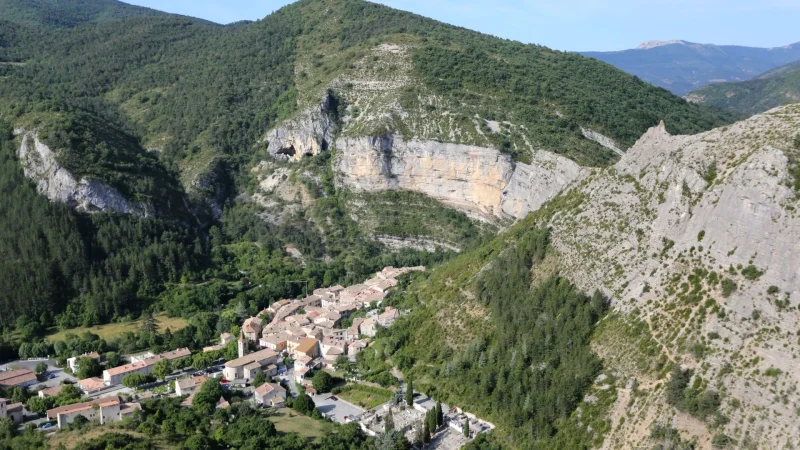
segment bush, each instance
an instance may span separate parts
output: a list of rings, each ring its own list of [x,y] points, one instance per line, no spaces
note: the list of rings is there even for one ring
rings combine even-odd
[[[723,297],[727,298],[738,288],[735,282],[729,278],[723,279],[721,284]]]
[[[759,279],[764,272],[759,270],[752,264],[742,269],[741,273],[746,279],[751,280],[755,280]]]

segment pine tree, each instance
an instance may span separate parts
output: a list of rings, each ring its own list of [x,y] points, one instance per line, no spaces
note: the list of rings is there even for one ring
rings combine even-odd
[[[405,400],[406,404],[409,408],[413,406],[413,381],[410,377],[409,379],[406,388],[405,396]]]

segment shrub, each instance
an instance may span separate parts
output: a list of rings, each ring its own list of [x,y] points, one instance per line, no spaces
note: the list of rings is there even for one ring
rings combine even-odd
[[[723,279],[721,284],[722,288],[722,295],[726,298],[730,296],[737,288],[737,286],[735,282],[729,278]]]
[[[746,279],[751,280],[757,280],[764,272],[759,270],[752,264],[742,269],[741,273]]]

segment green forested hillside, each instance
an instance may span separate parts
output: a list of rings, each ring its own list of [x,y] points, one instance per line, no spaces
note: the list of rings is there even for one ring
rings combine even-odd
[[[735,83],[722,83],[712,84],[688,93],[687,98],[702,104],[729,110],[748,115],[756,114],[786,104],[800,102],[800,62],[795,62],[769,71],[751,80]]]
[[[568,280],[551,273],[545,258],[550,251],[548,231],[534,228],[526,220],[491,242],[427,274],[418,275],[403,292],[391,298],[391,302],[401,308],[411,308],[412,313],[379,334],[376,343],[358,359],[362,370],[370,370],[386,360],[403,370],[405,377],[413,379],[414,387],[451,405],[457,405],[495,422],[500,428],[495,434],[516,448],[585,448],[592,443],[592,432],[585,433],[568,420],[603,366],[589,346],[594,327],[607,308],[607,300],[599,293],[589,296],[580,292]]]
[[[436,261],[444,256],[411,252],[387,255],[353,221],[343,194],[333,185],[329,159],[319,157],[319,167],[308,169],[323,181],[312,182],[312,210],[294,214],[281,224],[265,223],[256,204],[232,201],[255,183],[249,170],[253,162],[265,158],[263,135],[282,120],[291,117],[306,98],[314,98],[379,44],[392,41],[407,42],[412,53],[410,73],[416,84],[398,102],[415,103],[414,88],[447,100],[462,121],[471,122],[473,116],[514,122],[525,128],[534,147],[561,153],[585,165],[607,165],[617,156],[581,135],[580,126],[588,126],[626,145],[663,118],[673,133],[690,133],[726,122],[726,116],[686,102],[597,61],[492,37],[360,0],[301,0],[253,23],[222,27],[184,18],[131,10],[112,2],[7,2],[14,10],[0,28],[0,116],[10,127],[33,130],[58,151],[59,162],[77,175],[104,180],[131,198],[151,202],[166,212],[155,219],[76,215],[35,195],[35,187],[25,182],[14,151],[19,142],[4,136],[4,170],[6,222],[0,255],[16,268],[0,272],[0,283],[5,288],[0,315],[6,325],[21,315],[47,325],[92,324],[134,315],[149,304],[178,313],[201,296],[196,285],[212,279],[235,283],[243,274],[270,282],[258,293],[232,291],[214,301],[254,310],[279,297],[299,292],[284,281],[297,277],[318,285],[359,278],[383,264]],[[472,245],[481,241],[475,227],[461,214],[443,219],[462,228],[453,236]],[[205,208],[211,198],[222,213],[215,221],[187,219],[186,212]],[[376,226],[374,232],[422,230],[401,222],[412,216],[396,214],[392,223]],[[286,259],[281,249],[290,242],[308,256],[303,264]],[[63,19],[63,24],[31,19],[30,5]],[[524,161],[526,154],[511,152],[510,137],[495,136],[495,145]]]
[[[169,16],[170,14],[147,8],[131,5],[115,0],[0,0],[0,17],[8,21],[34,27],[55,28],[69,28],[86,24],[99,23],[135,17],[150,16]]]

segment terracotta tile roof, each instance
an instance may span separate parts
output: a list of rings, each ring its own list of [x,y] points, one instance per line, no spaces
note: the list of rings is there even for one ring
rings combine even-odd
[[[262,350],[249,354],[245,355],[242,357],[229,361],[225,365],[225,367],[240,367],[245,366],[253,362],[257,362],[266,360],[277,356],[276,352],[270,349],[262,349]]]
[[[31,370],[27,369],[20,369],[4,372],[0,372],[0,387],[13,386],[19,385],[37,380],[35,373]]]
[[[270,393],[279,389],[283,390],[283,388],[280,384],[274,383],[265,383],[255,389],[255,393],[256,393],[262,396],[266,395]]]
[[[301,341],[296,350],[298,352],[302,353],[306,353],[318,345],[319,340],[312,338],[307,338]]]
[[[93,391],[101,389],[105,386],[104,381],[102,379],[95,377],[85,379],[77,381],[81,388],[87,391]]]
[[[55,396],[59,394],[63,388],[63,385],[59,385],[51,387],[44,389],[39,392],[46,397],[48,397]]]
[[[114,405],[121,404],[121,399],[117,396],[110,397],[102,398],[88,402],[73,404],[51,409],[46,412],[49,419],[57,418],[58,414],[68,414],[86,410],[96,407],[106,407]]]
[[[164,359],[173,360],[183,358],[191,355],[189,348],[182,348],[170,352],[166,352],[143,360],[135,363],[131,363],[121,366],[105,370],[111,376],[122,374],[134,371],[154,364],[159,361]]]

